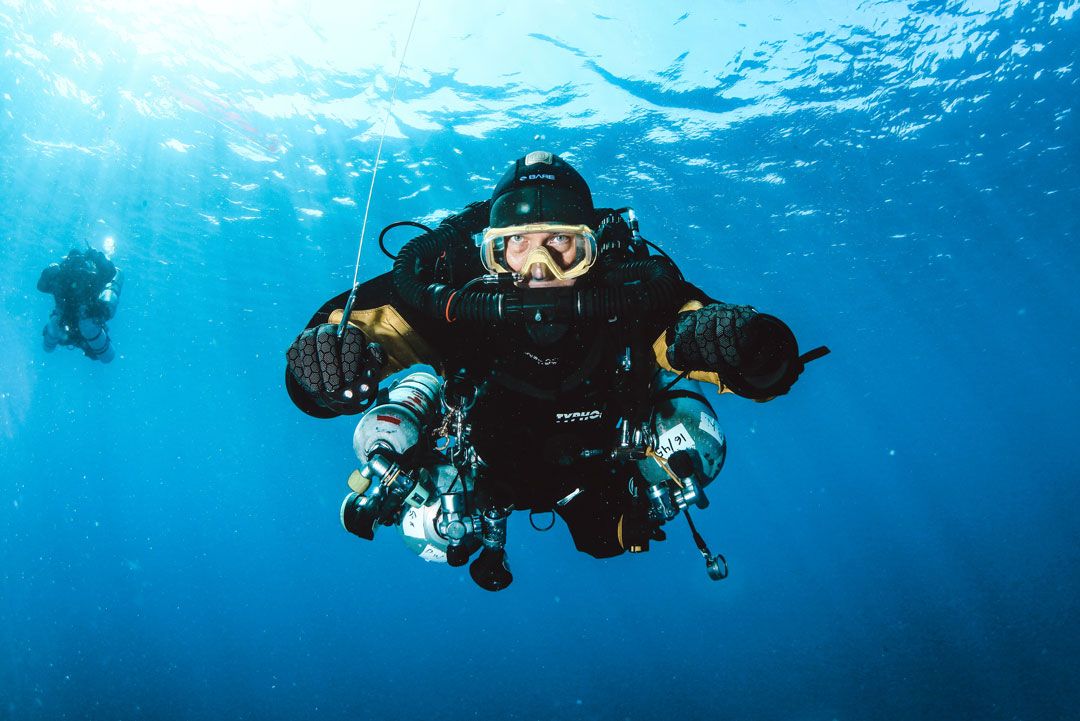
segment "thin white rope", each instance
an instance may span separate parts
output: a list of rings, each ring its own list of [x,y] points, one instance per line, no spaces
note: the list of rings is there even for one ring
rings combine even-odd
[[[420,8],[422,0],[418,0],[405,45],[403,49],[390,99],[385,116],[366,202],[357,254],[354,269],[354,274],[351,288],[356,289],[361,257],[372,199],[375,181],[378,170],[387,129],[406,56]]]

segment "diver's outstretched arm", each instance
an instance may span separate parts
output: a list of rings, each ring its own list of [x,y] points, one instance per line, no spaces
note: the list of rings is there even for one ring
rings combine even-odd
[[[369,341],[360,329],[348,323],[342,330],[338,324],[324,323],[301,333],[287,351],[287,365],[286,384],[288,392],[296,405],[309,414],[318,417],[356,414],[368,407],[376,397],[378,389],[378,374],[387,361],[380,344]]]
[[[54,292],[58,276],[60,272],[60,265],[57,263],[52,263],[44,268],[41,273],[37,283],[37,289],[41,292],[50,294]]]
[[[290,346],[286,354],[286,390],[295,405],[309,415],[321,418],[358,413],[368,407],[377,394],[379,382],[391,374],[415,364],[439,365],[439,357],[425,339],[437,334],[425,332],[424,337],[414,329],[423,322],[409,312],[393,290],[389,274],[383,274],[360,285],[357,289],[353,310],[342,334],[337,334],[350,291],[343,292],[325,303],[312,317],[306,328]]]
[[[666,360],[674,370],[715,372],[724,386],[739,395],[756,400],[764,400],[787,393],[799,376],[803,368],[794,334],[789,327],[776,317],[760,313],[750,306],[714,302],[681,313],[666,334]]]

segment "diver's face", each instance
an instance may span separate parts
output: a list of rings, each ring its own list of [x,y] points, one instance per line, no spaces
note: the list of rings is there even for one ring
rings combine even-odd
[[[521,284],[530,287],[564,287],[573,285],[576,279],[556,280],[548,269],[542,263],[532,263],[528,268],[524,267],[529,256],[538,248],[543,248],[559,267],[565,269],[570,267],[576,260],[576,238],[572,234],[536,232],[507,236],[505,240],[505,263],[515,272],[522,274],[523,278]]]

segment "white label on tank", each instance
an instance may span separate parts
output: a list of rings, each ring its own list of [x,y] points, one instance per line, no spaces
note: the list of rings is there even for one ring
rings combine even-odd
[[[424,533],[422,527],[422,520],[419,513],[414,509],[409,509],[404,515],[401,522],[401,526],[404,534],[411,537],[418,538],[424,538]]]
[[[704,412],[700,412],[701,419],[699,424],[699,428],[715,438],[719,443],[723,443],[721,430],[716,421],[712,416]]]
[[[445,552],[429,544],[423,550],[419,555],[423,560],[430,562],[446,562],[446,556]]]
[[[685,427],[681,422],[676,425],[662,434],[658,440],[657,446],[654,450],[660,456],[666,459],[676,452],[683,449],[696,447],[692,437]]]

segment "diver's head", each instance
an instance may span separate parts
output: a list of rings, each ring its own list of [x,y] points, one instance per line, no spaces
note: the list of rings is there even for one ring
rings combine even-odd
[[[571,285],[591,268],[597,257],[596,235],[591,225],[594,221],[595,211],[588,185],[579,173],[561,158],[546,151],[534,151],[516,161],[497,184],[493,194],[488,227],[481,242],[481,260],[490,272],[512,272],[522,274],[521,284],[531,287],[550,287]]]

